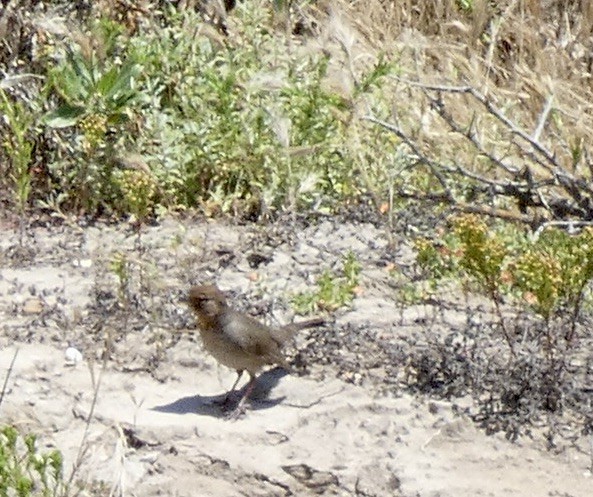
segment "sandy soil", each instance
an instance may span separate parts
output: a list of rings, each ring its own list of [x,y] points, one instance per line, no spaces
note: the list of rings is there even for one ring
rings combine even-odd
[[[575,451],[545,452],[541,440],[524,438],[512,443],[500,435],[486,436],[463,413],[464,398],[450,403],[411,395],[397,385],[398,364],[385,365],[379,342],[394,343],[405,334],[416,332],[423,308],[401,308],[394,299],[387,268],[392,260],[403,266],[411,261],[411,251],[403,241],[391,250],[383,231],[370,225],[323,221],[305,228],[271,226],[260,228],[170,219],[146,230],[138,247],[135,236],[119,226],[36,228],[29,230],[22,250],[16,247],[16,233],[8,226],[0,243],[0,313],[3,330],[0,355],[0,377],[4,379],[16,349],[18,353],[0,411],[2,421],[39,434],[40,447],[58,447],[65,455],[68,476],[78,457],[77,479],[88,484],[104,481],[102,495],[249,496],[305,495],[410,496],[590,496],[592,486],[589,455]],[[235,299],[237,308],[248,309],[270,322],[286,322],[294,319],[287,301],[294,291],[311,288],[322,269],[338,267],[345,251],[354,250],[363,266],[361,289],[351,308],[335,312],[324,333],[349,336],[367,350],[363,370],[358,370],[355,346],[329,351],[317,350],[318,363],[299,365],[299,350],[317,348],[305,331],[292,351],[296,375],[274,369],[263,374],[247,415],[235,421],[226,420],[214,402],[232,383],[235,373],[219,366],[201,350],[191,314],[179,300],[192,282],[215,281]],[[82,352],[83,360],[76,365],[66,364],[65,350],[72,345]],[[125,261],[125,274],[116,271],[113,260]],[[452,313],[449,324],[461,320]]]

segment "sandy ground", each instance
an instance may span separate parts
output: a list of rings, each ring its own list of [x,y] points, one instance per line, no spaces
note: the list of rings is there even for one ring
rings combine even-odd
[[[291,375],[276,369],[263,374],[247,415],[233,421],[226,420],[215,402],[232,383],[235,373],[219,366],[201,350],[190,313],[178,299],[192,282],[214,280],[236,298],[238,308],[259,307],[282,323],[293,318],[285,296],[296,289],[310,287],[320,269],[339,264],[345,250],[354,250],[363,265],[362,291],[350,308],[336,312],[326,333],[335,333],[355,324],[352,333],[376,331],[392,338],[410,331],[420,311],[399,311],[386,289],[389,282],[381,261],[388,248],[383,231],[370,225],[320,223],[307,229],[271,235],[274,230],[170,220],[146,230],[141,252],[125,229],[112,227],[31,229],[26,240],[27,251],[15,250],[16,234],[8,227],[0,244],[0,313],[3,330],[0,355],[0,377],[4,379],[16,349],[18,353],[0,411],[1,421],[38,434],[40,448],[59,448],[65,454],[67,477],[79,457],[76,479],[88,483],[105,482],[99,495],[252,496],[303,495],[462,497],[487,496],[591,496],[590,456],[572,449],[556,453],[543,450],[540,440],[523,438],[513,443],[500,434],[488,436],[473,425],[456,403],[409,395],[404,389],[384,389],[380,363],[373,373],[354,371],[348,376],[338,364],[314,364]],[[129,289],[142,293],[139,299],[116,297],[121,280],[114,272],[112,262],[116,251],[129,255]],[[84,359],[75,366],[65,363],[65,350],[70,344],[81,350]],[[403,265],[412,257],[403,243],[394,253]],[[297,340],[297,349],[307,343],[307,334]],[[254,254],[267,261],[253,265]]]

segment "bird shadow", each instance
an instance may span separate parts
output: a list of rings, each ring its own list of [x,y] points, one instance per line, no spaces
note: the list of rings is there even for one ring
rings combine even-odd
[[[247,384],[244,387],[234,392],[231,401],[228,405],[224,405],[224,401],[226,393],[210,396],[197,395],[180,398],[170,403],[162,405],[158,405],[150,408],[151,410],[159,412],[177,414],[192,414],[205,415],[220,418],[226,417],[238,403],[243,396],[247,388]],[[277,367],[263,373],[257,377],[256,384],[249,398],[249,406],[250,410],[258,410],[271,408],[281,403],[286,397],[284,396],[272,399],[269,398],[272,390],[279,383],[280,379],[289,374],[287,371],[280,367]]]

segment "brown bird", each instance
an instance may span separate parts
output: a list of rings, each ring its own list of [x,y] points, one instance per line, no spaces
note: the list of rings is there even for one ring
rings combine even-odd
[[[226,395],[224,403],[227,404],[230,396],[234,391],[245,370],[250,376],[250,381],[243,395],[231,416],[235,417],[241,413],[244,403],[254,388],[258,371],[266,365],[279,365],[288,369],[286,360],[282,353],[282,346],[300,330],[321,325],[325,320],[317,318],[280,327],[268,327],[255,319],[230,307],[223,293],[215,285],[200,285],[191,288],[189,294],[189,305],[196,313],[204,348],[220,363],[237,371],[238,376],[232,387]]]

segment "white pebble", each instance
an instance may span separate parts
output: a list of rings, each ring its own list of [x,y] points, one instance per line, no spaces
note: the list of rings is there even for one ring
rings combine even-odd
[[[82,361],[83,357],[81,352],[77,349],[73,347],[68,347],[65,352],[65,359],[68,365],[75,365]]]

